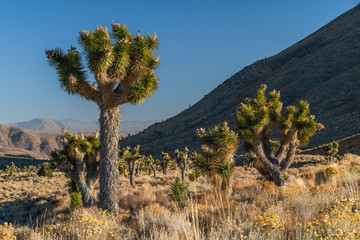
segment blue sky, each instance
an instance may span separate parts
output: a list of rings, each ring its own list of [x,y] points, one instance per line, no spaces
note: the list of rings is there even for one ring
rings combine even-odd
[[[256,61],[273,55],[302,39],[346,11],[357,5],[360,1],[350,0],[305,0],[299,1],[281,0],[195,1],[155,1],[128,0],[124,1],[71,1],[37,0],[31,1],[3,0],[0,4],[0,24],[1,28],[0,47],[0,122],[5,123],[29,120],[36,117],[55,119],[73,118],[84,120],[98,120],[97,105],[75,96],[69,96],[60,88],[55,71],[47,65],[44,50],[59,47],[67,50],[72,43],[75,47],[80,29],[93,30],[97,25],[110,26],[112,21],[127,24],[133,34],[139,30],[142,34],[155,32],[159,35],[160,46],[159,50],[161,66],[157,73],[160,78],[159,90],[141,106],[125,105],[121,106],[122,120],[164,120],[175,115],[197,101],[232,75]]]

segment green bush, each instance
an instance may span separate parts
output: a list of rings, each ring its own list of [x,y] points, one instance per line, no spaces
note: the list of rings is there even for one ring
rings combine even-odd
[[[37,173],[38,176],[53,177],[54,175],[54,171],[53,167],[46,163],[42,164],[38,172]]]
[[[178,177],[175,181],[170,183],[170,191],[171,191],[169,195],[171,199],[171,200],[175,201],[179,203],[184,203],[187,197],[187,184],[183,181],[181,181]]]
[[[199,170],[196,169],[190,173],[189,176],[189,180],[193,182],[199,178],[200,177],[200,173]]]
[[[80,190],[78,186],[74,180],[70,179],[68,186],[69,186],[69,190],[71,201],[71,209],[76,209],[80,207],[82,205],[81,194]]]
[[[70,194],[71,200],[71,209],[76,209],[80,207],[82,205],[81,194],[80,192],[73,192]]]

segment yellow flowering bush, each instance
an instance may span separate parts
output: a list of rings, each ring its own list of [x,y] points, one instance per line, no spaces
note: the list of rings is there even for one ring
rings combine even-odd
[[[360,203],[358,200],[345,198],[339,201],[335,201],[335,202],[332,206],[327,208],[322,212],[318,218],[313,219],[313,221],[307,223],[304,232],[310,237],[320,239],[356,239],[360,238]]]
[[[338,175],[343,174],[346,172],[342,169],[339,169],[335,167],[331,166],[330,166],[325,169],[325,173],[330,176],[333,175]]]
[[[350,171],[353,172],[360,173],[360,164],[358,163],[356,164],[350,168]]]
[[[14,234],[14,229],[11,223],[6,223],[6,222],[2,225],[0,225],[0,240],[16,240],[16,236]]]
[[[261,231],[261,232],[265,232],[269,234],[274,231],[284,231],[284,221],[282,221],[277,213],[273,214],[268,214],[263,216],[259,216],[258,218],[254,220],[254,227]]]
[[[325,185],[317,185],[315,186],[310,188],[309,190],[312,196],[314,196],[318,194],[329,193],[333,193],[335,192],[335,188],[333,186]]]
[[[81,214],[77,217],[71,218],[70,220],[48,226],[44,231],[45,235],[53,237],[70,238],[86,239],[90,238],[101,239],[115,239],[116,224],[115,220],[110,214],[105,211],[101,210],[86,210]]]

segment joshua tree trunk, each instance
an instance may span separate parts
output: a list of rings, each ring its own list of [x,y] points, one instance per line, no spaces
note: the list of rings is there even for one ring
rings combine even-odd
[[[92,185],[88,185],[85,180],[86,179],[79,179],[81,180],[77,181],[77,184],[79,188],[81,193],[82,201],[83,205],[85,208],[93,206],[95,202],[95,200],[93,196],[93,190]]]
[[[135,165],[135,161],[130,161],[132,162],[128,162],[129,175],[130,183],[133,188],[135,188],[133,177],[134,177]]]
[[[182,167],[181,170],[181,178],[183,182],[185,179],[185,167]]]
[[[156,169],[153,163],[151,166],[151,167],[153,171],[154,178],[156,178]]]
[[[165,175],[167,175],[167,166],[163,166],[162,168],[164,176]]]
[[[119,175],[117,162],[119,146],[119,132],[119,107],[108,107],[100,110],[100,179],[100,207],[105,210],[109,211],[113,214],[117,214],[119,211],[119,200],[118,191]]]
[[[232,190],[233,176],[231,176],[229,177],[223,178],[222,181],[221,187],[221,191],[225,193],[225,196],[228,198],[230,198],[231,194],[232,194]]]

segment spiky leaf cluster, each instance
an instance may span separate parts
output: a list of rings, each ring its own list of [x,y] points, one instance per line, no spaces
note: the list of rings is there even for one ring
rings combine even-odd
[[[50,66],[54,67],[56,69],[59,79],[60,86],[69,94],[73,94],[74,95],[78,94],[78,89],[80,85],[86,80],[86,76],[85,72],[80,53],[76,51],[76,49],[72,47],[67,54],[62,50],[58,48],[51,50],[46,51],[46,52]]]
[[[265,126],[271,122],[278,122],[281,116],[282,104],[280,101],[280,93],[275,90],[269,93],[268,98],[265,95],[266,85],[262,85],[261,89],[257,90],[255,98],[253,99],[246,98],[245,101],[247,103],[241,103],[238,109],[236,114],[237,118],[237,126],[239,133],[240,138],[246,142],[250,142],[256,132],[260,132]]]
[[[127,146],[127,147],[120,150],[119,151],[119,161],[126,161],[127,163],[131,163],[136,162],[142,160],[145,156],[140,154],[139,147],[140,149],[140,145],[135,146],[131,152],[131,146]]]
[[[107,27],[98,27],[93,31],[80,30],[79,43],[83,49],[82,53],[78,51],[72,46],[66,54],[61,49],[47,50],[46,54],[49,60],[49,64],[56,69],[59,77],[60,85],[70,94],[77,94],[84,97],[88,100],[98,102],[96,95],[98,91],[102,92],[107,91],[111,88],[111,94],[126,94],[128,103],[139,104],[151,96],[153,92],[157,90],[158,79],[153,72],[159,67],[159,56],[153,55],[159,46],[156,34],[143,36],[140,34],[132,35],[126,25],[112,23],[112,33],[109,32]],[[91,85],[86,78],[84,65],[94,74],[97,85]]]
[[[98,163],[98,160],[96,158],[99,152],[100,143],[98,133],[93,136],[88,136],[80,135],[69,133],[65,130],[63,130],[64,135],[63,142],[63,148],[59,150],[55,150],[50,153],[50,156],[52,160],[52,164],[56,166],[61,165],[67,165],[72,169],[76,168],[77,161],[79,161],[78,155],[80,155],[85,159],[85,163],[89,163],[93,164],[94,162]]]

